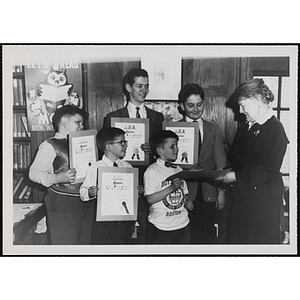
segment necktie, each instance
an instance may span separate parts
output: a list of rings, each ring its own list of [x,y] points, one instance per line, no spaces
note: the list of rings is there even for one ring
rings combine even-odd
[[[114,167],[118,167],[118,165],[115,161],[113,164]]]
[[[136,107],[136,118],[141,118],[140,113],[139,114],[140,107]]]
[[[198,150],[199,155],[201,150],[202,144],[201,135],[200,128],[198,133],[199,135]],[[197,123],[199,122],[195,120],[192,122],[197,122]]]
[[[177,165],[176,164],[168,163],[170,162],[165,162],[165,166],[168,167],[177,168]]]

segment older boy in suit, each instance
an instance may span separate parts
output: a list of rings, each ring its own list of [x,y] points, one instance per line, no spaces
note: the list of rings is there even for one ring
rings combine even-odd
[[[149,77],[146,70],[138,68],[133,68],[123,77],[122,88],[127,100],[126,106],[113,112],[111,112],[104,118],[103,129],[111,126],[111,117],[136,118],[149,118],[149,136],[152,136],[154,132],[162,129],[162,123],[164,120],[163,114],[155,111],[145,106],[144,102],[149,92]],[[138,221],[140,226],[139,243],[146,243],[146,228],[148,212],[148,204],[144,196],[139,198]],[[147,142],[142,145],[142,149],[146,154],[150,155],[150,163],[154,162],[154,158],[150,149],[150,144]],[[139,167],[139,181],[141,185],[143,181],[143,174],[145,171],[146,167]]]
[[[178,122],[198,122],[199,126],[199,134],[200,141],[199,146],[198,167],[207,170],[214,170],[226,167],[226,158],[224,149],[222,133],[218,125],[206,121],[201,118],[204,111],[204,91],[199,85],[191,83],[183,86],[178,96],[179,107],[185,117]],[[207,229],[209,217],[217,211],[223,209],[225,205],[225,190],[218,186],[216,182],[211,180],[196,183],[188,182],[190,194],[196,194],[194,205],[195,206],[190,215],[191,221],[191,239],[192,243],[202,244],[213,243],[213,235]]]
[[[124,76],[123,81],[122,88],[127,100],[126,106],[120,109],[110,113],[104,118],[104,122],[103,127],[106,128],[111,126],[111,117],[138,118],[149,118],[150,136],[155,132],[162,129],[162,123],[164,119],[163,114],[155,111],[145,106],[144,102],[149,92],[149,78],[148,74],[146,70],[137,68],[133,68]]]

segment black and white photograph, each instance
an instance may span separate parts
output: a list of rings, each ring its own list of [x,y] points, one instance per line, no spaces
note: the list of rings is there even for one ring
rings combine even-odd
[[[298,45],[253,45],[149,44],[33,45],[4,45],[2,55],[4,148],[3,175],[3,255],[125,255],[183,255],[203,256],[208,255],[297,255],[297,112]],[[96,215],[100,183],[98,173],[99,167],[138,168],[138,184],[134,193],[138,207],[136,220],[98,221]],[[69,134],[83,130],[97,130],[95,150],[100,160],[89,164],[83,180],[76,181],[77,171],[70,166]],[[179,150],[179,133],[163,129],[163,122],[195,122],[197,129],[197,150],[195,162],[190,167],[189,154]],[[125,130],[111,126],[112,118],[149,119],[148,138],[139,148],[129,149]],[[130,160],[138,160],[147,156],[148,165],[133,165]],[[183,171],[180,163],[187,163],[190,168],[185,168],[186,178],[174,175]],[[200,171],[206,174],[218,171],[220,176],[202,176]],[[129,210],[119,194],[125,212]],[[119,185],[117,171],[113,183]],[[133,157],[126,162],[126,153]],[[109,190],[105,202],[109,204]]]

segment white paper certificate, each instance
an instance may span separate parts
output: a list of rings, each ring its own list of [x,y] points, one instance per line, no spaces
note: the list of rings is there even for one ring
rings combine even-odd
[[[86,131],[80,131],[69,134],[70,161],[70,167],[75,168],[76,172],[76,178],[75,183],[82,182],[86,176],[86,172],[89,166],[93,163],[97,161],[96,146],[95,138],[96,134],[96,130],[88,130]]]
[[[133,165],[147,165],[149,158],[141,149],[141,145],[148,141],[149,137],[149,119],[142,119],[120,118],[112,118],[112,126],[119,128],[125,131],[125,138],[128,142],[126,154],[123,160],[129,161]]]
[[[96,221],[107,220],[136,220],[137,216],[137,201],[138,193],[137,189],[138,169],[134,168],[118,168],[98,167],[98,188],[99,188],[97,200],[97,214]]]
[[[176,122],[164,122],[162,127],[166,130],[170,130],[177,134],[179,138],[178,145],[179,150],[177,159],[175,163],[183,167],[189,167],[193,165],[197,162],[198,158],[198,145],[199,137],[198,133],[199,129],[197,127],[199,123]]]
[[[105,175],[102,179],[101,186],[103,199],[107,199],[109,201],[101,201],[101,207],[102,215],[105,216],[114,214],[115,215],[128,215],[133,214],[133,201],[132,201],[134,197],[132,185],[133,181],[133,174],[127,173],[105,173]]]

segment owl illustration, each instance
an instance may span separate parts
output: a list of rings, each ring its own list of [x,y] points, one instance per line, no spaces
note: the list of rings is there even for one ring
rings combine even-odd
[[[58,90],[64,87],[64,91],[66,91],[66,97],[70,95],[72,91],[73,87],[73,85],[69,83],[68,82],[67,76],[66,74],[66,70],[55,70],[51,67],[45,81],[41,82],[37,85],[37,93],[38,97],[43,97],[46,92],[48,95],[48,91],[51,91],[48,87],[52,87],[52,91],[54,88]],[[54,100],[59,100],[57,99],[53,99]],[[52,100],[52,99],[48,99],[48,100]]]

